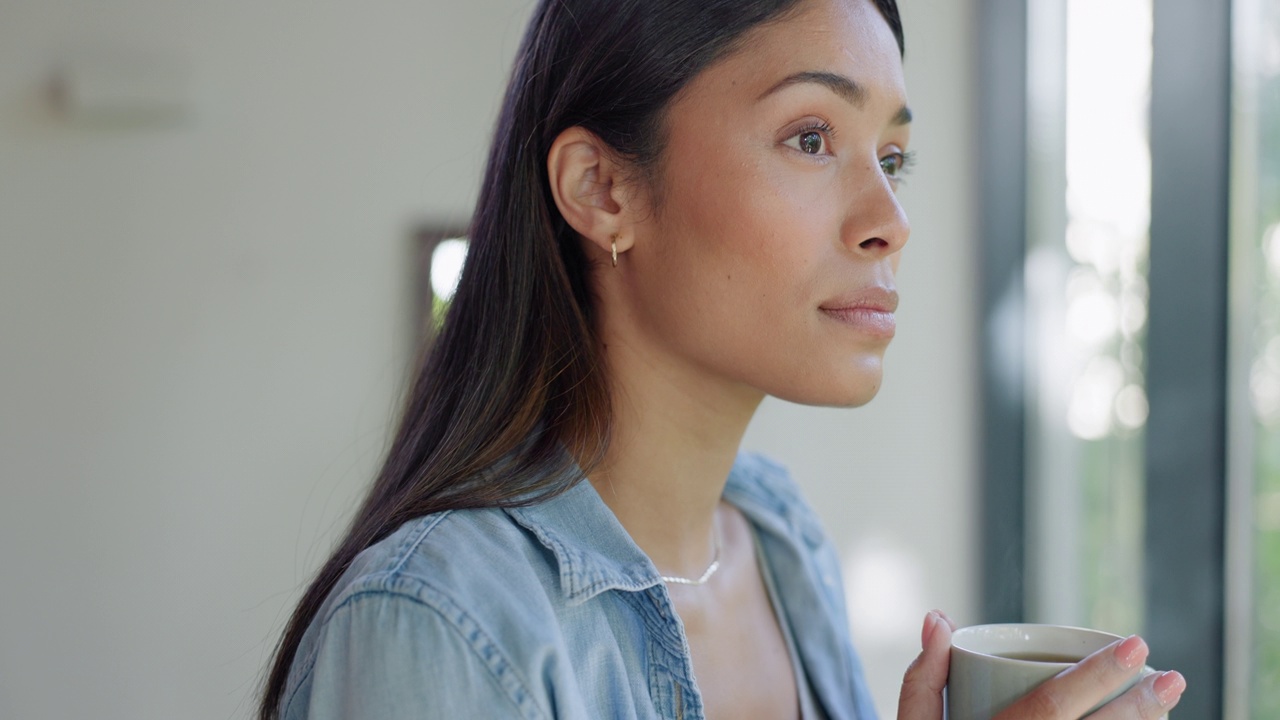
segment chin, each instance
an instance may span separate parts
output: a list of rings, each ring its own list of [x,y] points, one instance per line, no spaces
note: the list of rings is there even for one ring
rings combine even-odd
[[[813,404],[829,407],[848,408],[856,408],[868,404],[878,394],[880,387],[880,382],[878,377],[876,382],[867,386],[862,386],[844,391],[836,394],[828,401]]]
[[[845,408],[856,408],[867,404],[879,393],[883,379],[883,373],[878,357],[874,363],[868,362],[853,368],[846,368],[844,372],[834,372],[824,377],[821,383],[810,382],[800,387],[792,387],[779,392],[769,393],[779,399],[798,404],[813,406]]]

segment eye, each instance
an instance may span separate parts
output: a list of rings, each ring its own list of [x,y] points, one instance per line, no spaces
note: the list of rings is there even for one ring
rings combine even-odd
[[[803,128],[786,140],[784,144],[808,155],[830,155],[828,138],[833,132],[829,126],[822,124]]]
[[[905,152],[897,152],[884,156],[880,161],[881,168],[890,179],[897,180],[901,179],[909,170],[914,162],[914,154]]]

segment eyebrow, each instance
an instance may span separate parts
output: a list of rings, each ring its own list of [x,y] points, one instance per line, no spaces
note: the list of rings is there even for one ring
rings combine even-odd
[[[859,109],[864,108],[869,97],[866,88],[846,76],[823,71],[804,71],[788,76],[764,92],[757,98],[757,102],[788,87],[799,84],[816,84],[828,89]],[[913,118],[912,111],[904,104],[895,115],[891,122],[897,126],[910,124]]]

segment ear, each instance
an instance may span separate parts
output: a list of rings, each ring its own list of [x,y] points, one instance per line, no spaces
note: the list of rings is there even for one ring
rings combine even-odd
[[[631,194],[626,184],[625,170],[608,147],[594,134],[580,127],[572,127],[562,132],[553,143],[546,159],[551,191],[558,209],[569,225],[582,237],[607,255],[611,254],[615,241],[619,253],[629,250],[635,238],[629,230]]]

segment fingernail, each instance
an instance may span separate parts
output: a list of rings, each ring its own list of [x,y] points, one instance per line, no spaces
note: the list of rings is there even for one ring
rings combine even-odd
[[[1157,697],[1162,706],[1169,706],[1186,690],[1186,682],[1182,675],[1175,671],[1169,671],[1161,674],[1156,680],[1153,687]]]
[[[938,617],[936,612],[930,611],[926,616],[922,630],[922,648],[927,648],[932,637],[936,630],[938,621]]]
[[[1147,647],[1142,638],[1136,635],[1132,635],[1120,643],[1115,649],[1115,657],[1121,666],[1127,669],[1137,668],[1145,659],[1148,653]]]

